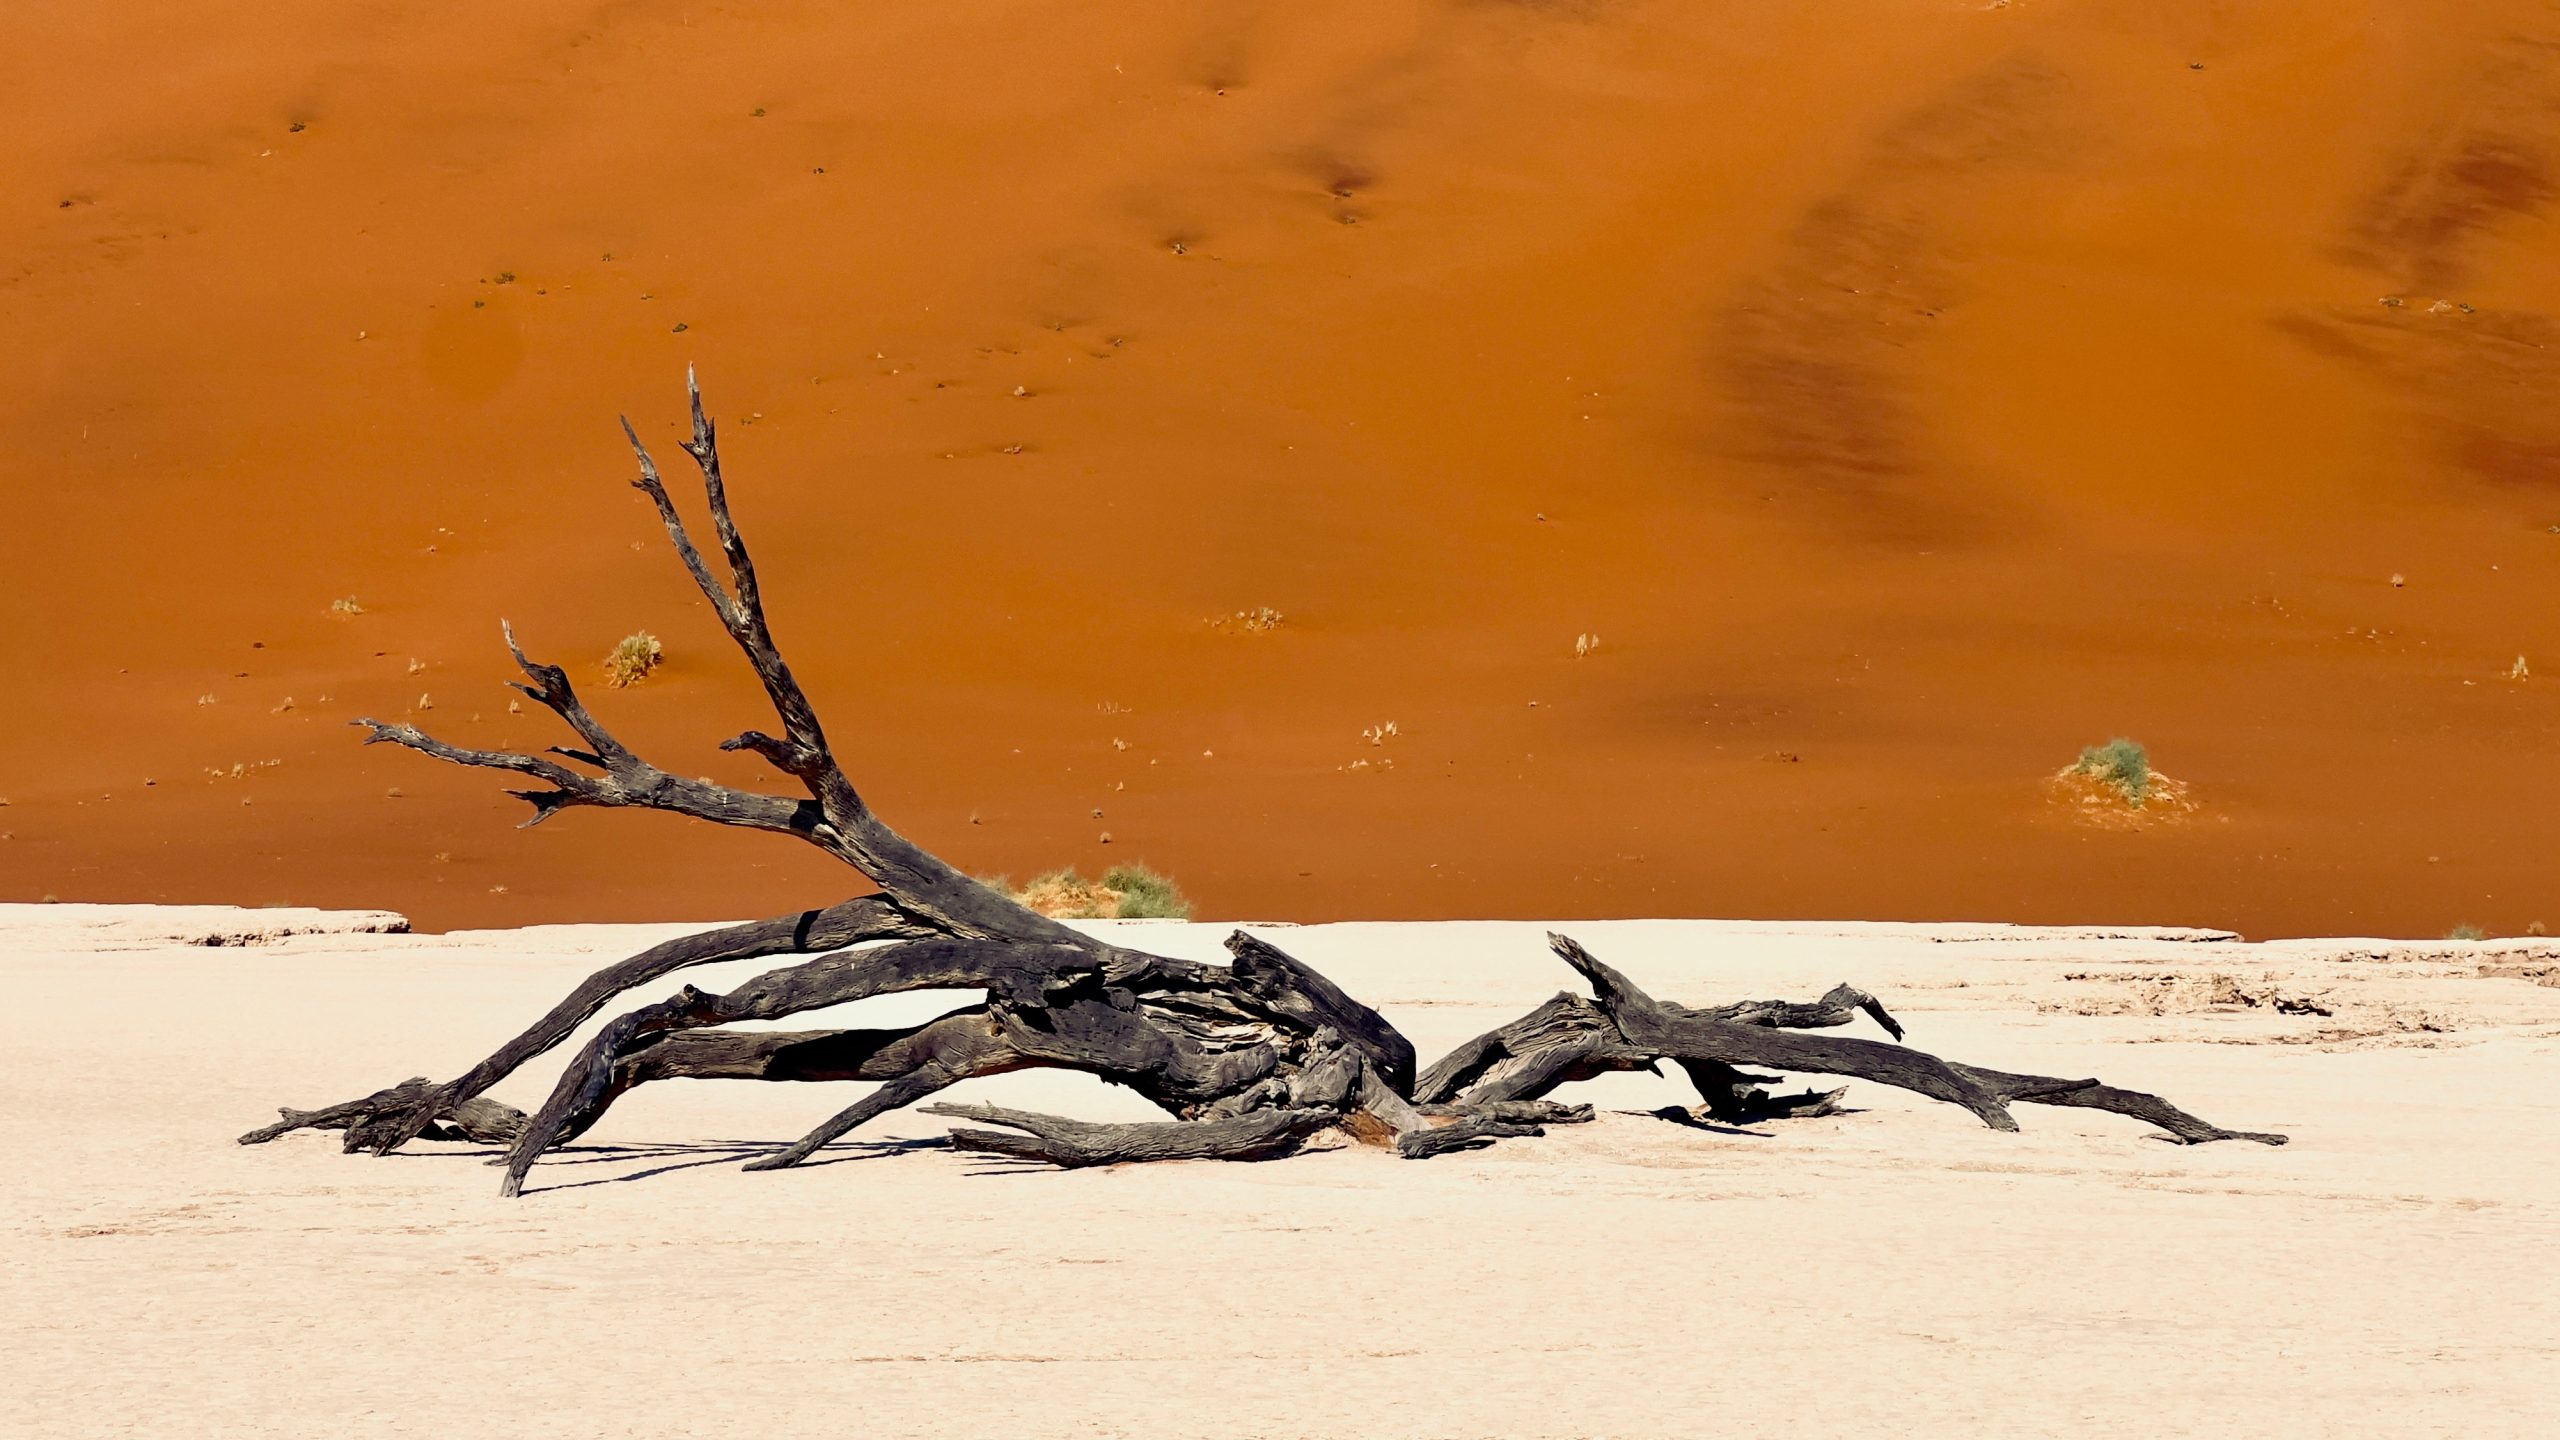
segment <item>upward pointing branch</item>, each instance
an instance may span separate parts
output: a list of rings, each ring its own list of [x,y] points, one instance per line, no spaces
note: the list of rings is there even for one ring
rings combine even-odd
[[[655,462],[626,415],[621,422],[640,466],[634,486],[649,496],[692,578],[754,670],[784,726],[781,738],[751,729],[723,743],[722,749],[753,751],[797,779],[847,827],[868,813],[859,795],[833,757],[814,708],[771,637],[751,556],[737,527],[726,495],[714,427],[705,410],[697,380],[687,371],[692,432],[682,447],[701,472],[714,527],[731,578],[725,586],[715,577],[671,499]]]
[[[752,729],[721,743],[724,750],[753,752],[800,781],[810,796],[804,800],[745,791],[669,774],[635,755],[585,710],[563,669],[531,660],[508,633],[509,648],[529,682],[515,688],[560,716],[578,735],[583,748],[553,747],[550,753],[573,764],[530,754],[465,749],[435,739],[408,725],[366,720],[370,741],[398,744],[449,762],[528,774],[551,788],[515,792],[535,807],[534,823],[570,806],[632,806],[668,810],[720,823],[795,834],[861,871],[921,928],[957,937],[998,938],[1099,951],[1111,948],[987,888],[907,839],[872,813],[833,756],[814,709],[775,644],[766,620],[753,562],[734,521],[722,474],[715,431],[691,372],[687,373],[692,432],[682,447],[700,469],[728,581],[717,576],[673,502],[656,463],[627,417],[621,423],[640,467],[634,486],[650,497],[686,570],[753,668],[783,725],[780,737]]]

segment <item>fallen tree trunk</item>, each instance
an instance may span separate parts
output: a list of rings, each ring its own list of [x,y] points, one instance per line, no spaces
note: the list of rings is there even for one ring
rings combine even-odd
[[[531,660],[503,626],[526,696],[553,712],[578,739],[541,755],[454,747],[407,725],[363,719],[368,743],[395,744],[450,763],[529,776],[530,826],[574,807],[649,809],[792,836],[828,852],[878,888],[828,907],[673,939],[601,969],[469,1071],[440,1085],[418,1077],[336,1106],[295,1110],[239,1139],[256,1145],[300,1129],[342,1129],[344,1149],[386,1154],[419,1139],[506,1144],[504,1195],[517,1195],[542,1155],[588,1131],[631,1088],[672,1078],[873,1083],[876,1088],[746,1169],[795,1166],[863,1123],[971,1078],[1038,1066],[1084,1071],[1128,1087],[1169,1114],[1163,1122],[1107,1125],[986,1106],[933,1105],[923,1111],[1001,1128],[953,1130],[955,1148],[1069,1168],[1173,1159],[1263,1159],[1289,1154],[1326,1129],[1421,1159],[1591,1120],[1591,1108],[1544,1098],[1561,1085],[1672,1060],[1698,1085],[1710,1116],[1730,1122],[1829,1113],[1840,1091],[1776,1098],[1742,1065],[1870,1079],[1964,1107],[1994,1129],[2015,1130],[2010,1102],[2093,1107],[2144,1120],[2189,1143],[2236,1138],[2282,1144],[2281,1136],[2216,1128],[2155,1097],[2101,1085],[1956,1065],[1898,1044],[1802,1033],[1870,1017],[1897,1043],[1903,1029],[1874,997],[1844,984],[1814,1002],[1754,1001],[1698,1010],[1656,1000],[1566,937],[1549,937],[1594,993],[1557,997],[1421,1069],[1413,1045],[1392,1023],[1295,957],[1242,930],[1228,938],[1231,964],[1209,965],[1120,947],[1028,910],[909,841],[875,816],[838,763],[812,706],[773,641],[752,560],[730,510],[712,424],[694,387],[686,452],[700,472],[725,580],[696,545],[649,453],[627,422],[639,479],[687,572],[759,679],[783,732],[744,731],[721,748],[754,753],[799,784],[806,798],[735,789],[667,772],[629,750],[586,709],[563,669]],[[544,1104],[529,1117],[484,1093],[634,989],[691,966],[780,955],[803,957],[718,995],[690,987],[612,1017],[575,1053]],[[786,1032],[730,1028],[890,993],[927,989],[982,991],[984,1000],[914,1027]]]

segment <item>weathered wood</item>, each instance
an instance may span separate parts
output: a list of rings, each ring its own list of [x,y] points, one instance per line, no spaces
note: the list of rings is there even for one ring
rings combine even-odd
[[[420,1136],[434,1119],[484,1092],[531,1059],[557,1046],[615,996],[679,970],[712,963],[790,953],[819,953],[877,940],[924,937],[935,933],[884,894],[860,896],[832,906],[684,936],[657,945],[596,971],[536,1022],[455,1080],[411,1092],[398,1087],[309,1114],[332,1116],[332,1123],[310,1122],[314,1128],[344,1128],[344,1149],[385,1154]],[[267,1126],[240,1137],[241,1144],[265,1143],[302,1125]]]
[[[2289,1137],[2280,1133],[2231,1130],[2210,1124],[2155,1095],[2116,1088],[2093,1080],[2075,1081],[2015,1074],[1960,1064],[1953,1067],[1970,1079],[2010,1099],[2027,1103],[2097,1109],[2142,1120],[2163,1130],[2183,1144],[2198,1144],[2237,1139],[2273,1146],[2289,1144]]]
[[[907,1095],[906,1103],[961,1079],[1006,1072],[1033,1063],[1007,1043],[987,1006],[957,1010],[921,1025],[892,1029],[853,1029],[818,1031],[740,1031],[716,1029],[662,1033],[648,1037],[614,1063],[609,1084],[585,1107],[571,1111],[552,1144],[566,1146],[596,1123],[611,1104],[636,1086],[672,1079],[736,1079],[808,1083],[862,1080],[888,1082],[852,1110],[878,1105],[868,1113],[839,1115],[795,1146],[747,1165],[748,1169],[771,1169],[793,1164],[876,1113],[885,1113],[884,1095]]]
[[[1766,1087],[1779,1082],[1772,1077],[1754,1076],[1715,1061],[1686,1059],[1676,1061],[1705,1101],[1705,1108],[1712,1119],[1731,1124],[1746,1124],[1764,1120],[1818,1117],[1836,1112],[1846,1087],[1823,1092],[1809,1091],[1789,1096],[1775,1095]]]
[[[1590,1104],[1569,1104],[1541,1100],[1523,1101],[1490,1101],[1470,1106],[1444,1104],[1418,1104],[1413,1108],[1422,1116],[1438,1119],[1462,1119],[1477,1115],[1528,1124],[1557,1124],[1588,1123],[1596,1117]]]
[[[1247,994],[1262,1002],[1268,1012],[1314,1029],[1330,1027],[1364,1056],[1385,1082],[1400,1092],[1411,1091],[1417,1056],[1411,1042],[1373,1010],[1353,999],[1321,974],[1263,940],[1238,929],[1224,943],[1233,958],[1230,976]]]
[[[1754,1018],[1741,1022],[1710,1018],[1717,1013],[1664,1005],[1565,936],[1550,935],[1551,948],[1590,980],[1601,1005],[1632,1044],[1682,1062],[1720,1120],[1831,1113],[1840,1092],[1774,1098],[1754,1087],[1763,1081],[1732,1069],[1742,1063],[1876,1080],[1963,1105],[1997,1129],[2016,1129],[2007,1101],[2098,1109],[2144,1120],[2191,1144],[2238,1138],[2276,1146],[2288,1142],[2281,1134],[2227,1130],[2210,1124],[2152,1095],[2109,1087],[2096,1080],[2025,1075],[1948,1062],[1894,1046],[1765,1030],[1772,1043],[1750,1044],[1736,1037],[1748,1025],[1843,1024],[1851,1010],[1863,1010],[1898,1033],[1899,1028],[1865,993],[1839,986],[1815,1008],[1754,1001],[1742,1008]]]
[[[955,1127],[950,1135],[956,1149],[1034,1160],[1064,1168],[1189,1159],[1260,1160],[1294,1153],[1309,1135],[1342,1122],[1339,1112],[1310,1109],[1263,1110],[1218,1120],[1102,1124],[985,1105],[942,1104],[923,1107],[922,1113],[1006,1126],[1023,1134]]]
[[[281,1121],[240,1136],[240,1144],[260,1144],[300,1129],[339,1129],[351,1132],[387,1108],[415,1109],[421,1117],[411,1138],[507,1143],[519,1136],[528,1117],[512,1107],[480,1097],[455,1101],[444,1098],[421,1076],[361,1099],[311,1111],[280,1108]]]
[[[1506,1119],[1490,1111],[1467,1115],[1446,1125],[1427,1125],[1406,1131],[1395,1139],[1398,1152],[1405,1159],[1424,1159],[1445,1153],[1482,1148],[1502,1138],[1535,1137],[1544,1135],[1543,1125],[1535,1122]]]
[[[1801,1029],[1835,1027],[1852,1023],[1858,1013],[1866,1013],[1897,1042],[1904,1038],[1904,1029],[1876,998],[1843,982],[1816,1002],[1749,1001],[1723,1006],[1692,1010],[1666,1003],[1664,1009],[1730,1023],[1757,1025],[1774,1028]]]
[[[1657,1053],[1630,1044],[1609,1016],[1588,998],[1561,993],[1525,1015],[1465,1043],[1435,1063],[1415,1082],[1416,1101],[1481,1106],[1490,1102],[1538,1099],[1558,1086],[1615,1071],[1656,1069]]]
[[[711,995],[687,984],[667,1000],[631,1011],[604,1025],[566,1070],[547,1103],[535,1113],[510,1151],[502,1196],[520,1194],[525,1176],[542,1153],[554,1145],[573,1118],[602,1108],[618,1062],[651,1037],[667,1032],[770,1019],[886,994],[925,989],[987,989],[992,998],[1035,1005],[1073,973],[1093,974],[1101,962],[1092,951],[1075,947],[1010,944],[1002,941],[938,938],[833,954],[758,976],[730,993]]]
[[[2014,1131],[2019,1127],[1999,1096],[1925,1053],[1865,1040],[1808,1035],[1793,1031],[1711,1018],[1708,1014],[1665,1006],[1567,937],[1550,934],[1550,947],[1591,982],[1598,1003],[1631,1045],[1665,1056],[1714,1061],[1729,1065],[1754,1064],[1787,1071],[1839,1074],[1891,1085],[1964,1107],[1993,1130]]]

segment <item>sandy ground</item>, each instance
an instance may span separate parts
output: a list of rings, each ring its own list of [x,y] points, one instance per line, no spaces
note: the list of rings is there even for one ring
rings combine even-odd
[[[453,1074],[591,967],[666,931],[588,925],[428,937],[354,932],[387,916],[0,906],[0,975],[29,1004],[0,1073],[0,1325],[9,1436],[904,1435],[1570,1436],[1930,1434],[2538,1435],[2560,1424],[2560,1210],[2554,1207],[2560,949],[2521,944],[2244,943],[2211,934],[1623,921],[1573,930],[1658,993],[1698,1000],[1811,993],[1845,976],[1886,996],[1923,1045],[1958,1057],[2155,1089],[2220,1122],[2290,1131],[2292,1146],[2175,1148],[2114,1117],[2026,1107],[2020,1136],[1869,1086],[1841,1117],[1714,1133],[1649,1114],[1692,1097],[1642,1075],[1584,1087],[1599,1121],[1424,1164],[1352,1147],[1261,1165],[1192,1164],[1077,1173],[1009,1170],[937,1147],[938,1121],[892,1116],[795,1173],[741,1175],[734,1162],[804,1128],[845,1098],[756,1085],[663,1085],[637,1093],[508,1204],[471,1145],[361,1160],[310,1134],[247,1150],[230,1141],[281,1102],[325,1103],[421,1070]],[[1271,932],[1404,1025],[1427,1054],[1530,1006],[1570,978],[1520,923],[1341,924]],[[1104,1118],[1134,1103],[1072,1076],[978,1081],[973,1092]],[[1213,957],[1218,928],[1157,923],[1140,932],[1150,947]],[[876,1017],[932,1010],[921,995],[869,1006]],[[498,1092],[530,1104],[546,1080],[533,1074]]]
[[[8,0],[0,51],[33,58],[0,94],[0,674],[0,898],[396,905],[426,928],[785,911],[835,879],[814,858],[636,822],[507,834],[495,786],[350,743],[350,717],[414,713],[470,743],[558,741],[508,713],[497,619],[583,678],[630,631],[661,635],[669,669],[599,708],[669,768],[753,778],[709,744],[759,719],[758,700],[632,492],[615,414],[671,440],[685,364],[700,363],[784,643],[885,814],[974,872],[1147,859],[1221,915],[1305,919],[1658,914],[2213,923],[2259,935],[2509,933],[2560,920],[2548,859],[2560,698],[2560,17],[2545,0],[1304,0],[1195,6],[1115,0],[470,0],[351,7],[340,0]],[[2041,782],[2088,743],[2134,736],[2202,802],[2191,824],[2092,834],[2049,805]],[[1204,623],[1266,605],[1287,619],[1264,635]]]

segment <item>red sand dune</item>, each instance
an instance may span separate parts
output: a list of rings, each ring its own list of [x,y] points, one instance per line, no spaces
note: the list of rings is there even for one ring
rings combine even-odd
[[[612,422],[626,410],[671,461],[687,363],[703,373],[782,637],[874,802],[918,839],[986,872],[1141,858],[1178,875],[1212,915],[1269,917],[1682,914],[2219,923],[2264,934],[2560,923],[2551,863],[2560,680],[2560,11],[2542,0],[1997,3],[710,3],[126,6],[15,0],[0,222],[9,609],[0,620],[0,897],[398,906],[429,926],[768,913],[845,894],[850,878],[801,848],[649,816],[580,813],[525,833],[499,779],[356,743],[349,718],[408,712],[455,739],[533,747],[560,738],[507,708],[497,617],[583,678],[633,628],[665,638],[669,669],[597,708],[663,764],[753,780],[710,742],[761,718],[755,690],[664,549]],[[2084,743],[2139,737],[2203,806],[2183,822],[2117,831],[2079,824],[2044,784]],[[1205,619],[1268,604],[1277,633],[1226,634]]]

